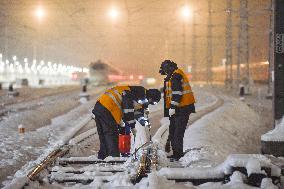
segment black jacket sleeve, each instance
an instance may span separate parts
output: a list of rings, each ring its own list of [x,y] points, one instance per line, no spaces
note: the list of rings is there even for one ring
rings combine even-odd
[[[122,108],[123,116],[122,118],[125,124],[129,124],[127,125],[131,127],[131,128],[135,127],[134,113],[133,98],[131,94],[127,92],[124,92],[122,95]]]
[[[135,115],[135,119],[143,126],[145,126],[145,124],[144,120],[146,120],[146,118],[144,116],[144,109],[138,109],[140,110],[135,110],[134,115]]]
[[[182,95],[183,90],[182,83],[182,76],[179,74],[175,73],[175,75],[174,73],[171,80],[172,84],[171,89],[172,89],[172,93],[171,108],[176,108],[179,103],[180,103]]]

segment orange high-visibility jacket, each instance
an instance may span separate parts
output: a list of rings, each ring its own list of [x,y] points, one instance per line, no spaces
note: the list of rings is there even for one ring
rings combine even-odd
[[[100,97],[98,101],[111,113],[117,124],[120,124],[121,120],[122,120],[123,114],[130,112],[133,113],[134,111],[133,107],[132,109],[122,108],[122,97],[124,92],[126,91],[130,91],[130,87],[128,86],[117,86],[108,90]],[[128,121],[135,122],[134,120],[130,120]]]
[[[181,69],[176,69],[172,75],[177,74],[181,75],[182,79],[181,81],[182,87],[182,91],[173,91],[172,88],[172,76],[166,84],[165,94],[166,102],[166,108],[171,108],[172,106],[177,107],[182,107],[190,105],[195,103],[195,99],[190,85],[187,77]],[[174,99],[173,96],[178,96],[177,95],[182,97],[177,99],[179,99],[179,101],[175,101],[175,97]]]

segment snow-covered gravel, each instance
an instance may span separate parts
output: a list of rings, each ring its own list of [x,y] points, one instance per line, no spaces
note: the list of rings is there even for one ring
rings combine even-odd
[[[4,89],[0,90],[0,107],[13,104],[25,102],[38,99],[44,97],[55,95],[57,95],[61,93],[67,93],[65,94],[75,91],[80,91],[80,88],[82,88],[78,85],[71,86],[73,85],[69,86],[64,86],[49,88],[32,88],[26,87],[14,89],[20,93],[20,94],[18,97],[14,98],[8,97],[7,94],[8,90],[6,89]]]
[[[233,97],[225,95],[227,91],[214,88],[195,87],[194,91],[197,97],[197,110],[199,111],[211,105],[216,100],[216,96],[223,99],[224,103],[221,107],[202,117],[194,122],[189,122],[193,125],[187,128],[184,139],[184,150],[189,150],[179,163],[184,166],[192,168],[207,168],[214,167],[224,161],[228,155],[235,153],[259,153],[260,145],[260,136],[272,127],[266,123],[269,122],[267,118],[261,117],[271,108],[265,107],[265,103],[270,104],[262,98],[256,98],[250,97],[244,103]],[[243,184],[243,177],[241,173],[236,172],[231,176],[231,180],[228,184],[216,183],[208,183],[197,186],[199,187],[194,186],[190,183],[183,184],[168,180],[158,171],[150,174],[139,183],[134,186],[129,182],[129,176],[121,174],[107,178],[111,181],[106,184],[97,180],[86,186],[79,184],[75,185],[75,188],[95,188],[102,185],[106,188],[112,187],[137,188],[200,188],[204,189],[215,188],[255,188]],[[162,116],[162,105],[161,104],[151,110],[151,118],[153,125],[152,132],[159,130],[157,126]],[[262,188],[274,188],[269,179],[263,179]],[[163,151],[159,150],[160,157],[165,157],[160,159],[160,163],[164,165],[169,163]],[[93,135],[86,140],[82,148],[87,145],[87,142],[93,142],[97,141],[97,136]],[[252,171],[256,170],[258,164],[253,161],[247,167]],[[88,155],[78,149],[73,151],[72,155],[80,154]],[[55,132],[63,133],[67,130],[60,131],[56,130],[56,123],[52,125],[51,129],[55,129]],[[68,119],[66,114],[63,120],[67,123],[72,122],[72,118]],[[158,138],[157,143],[163,143],[166,141]],[[256,101],[260,99],[266,102],[264,103]],[[59,119],[57,123],[59,125],[63,121]],[[74,119],[74,114],[70,114],[69,116]],[[58,137],[54,137],[54,142],[58,140]],[[23,170],[28,170],[26,166]]]
[[[265,134],[261,136],[261,140],[264,141],[274,141],[283,142],[284,140],[284,115],[280,123],[275,125],[275,128],[267,133],[265,133]]]
[[[223,96],[225,102],[223,106],[215,111],[205,116],[201,119],[197,121],[186,130],[184,140],[184,150],[195,148],[201,148],[201,150],[197,152],[193,150],[186,154],[182,159],[184,164],[193,166],[197,158],[199,164],[204,164],[202,165],[212,166],[222,162],[229,154],[236,153],[260,153],[260,137],[268,128],[263,127],[260,116],[251,109],[245,104],[237,100]]]
[[[79,121],[82,116],[86,115],[90,116],[90,111],[95,102],[95,97],[103,91],[105,87],[99,87],[89,91],[93,97],[89,104],[84,104],[80,105],[78,96],[80,92],[73,92],[62,95],[61,94],[54,96],[46,97],[33,100],[40,104],[43,101],[47,101],[35,109],[20,111],[22,112],[16,112],[10,115],[4,120],[0,121],[0,169],[6,171],[0,171],[0,182],[13,178],[8,175],[12,175],[19,169],[29,161],[34,160],[48,150],[52,146],[53,146],[71,131],[75,124]],[[23,134],[18,133],[18,126],[21,124],[26,128],[26,132]]]

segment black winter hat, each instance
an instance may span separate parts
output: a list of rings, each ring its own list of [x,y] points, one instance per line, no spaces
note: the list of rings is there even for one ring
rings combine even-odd
[[[170,60],[164,60],[161,65],[160,68],[159,73],[163,75],[167,75],[165,74],[169,72],[169,71],[177,69],[177,64],[174,62]]]

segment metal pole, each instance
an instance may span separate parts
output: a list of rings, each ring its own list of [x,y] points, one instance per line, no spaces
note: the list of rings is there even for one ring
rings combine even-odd
[[[274,78],[273,83],[274,83],[273,88],[274,86],[273,100],[275,125],[277,125],[281,120],[281,119],[284,115],[284,76],[283,78],[284,72],[284,26],[283,28],[284,22],[284,1],[282,0],[275,0],[274,15],[274,49],[274,76],[272,79]]]
[[[272,81],[273,63],[273,56],[274,48],[273,50],[274,39],[273,35],[274,17],[274,0],[271,0],[271,6],[270,21],[269,38],[269,43],[268,60],[269,64],[268,69],[268,86],[267,95],[271,97],[272,95]]]
[[[182,42],[183,40],[182,45],[182,49],[183,47],[182,54],[182,63],[185,70],[186,70],[187,61],[186,58],[186,27],[185,27],[186,25],[184,20],[182,28],[183,29],[182,33],[183,31],[182,38]]]
[[[8,46],[8,35],[7,22],[5,22],[5,53],[6,57],[9,57]]]
[[[243,1],[245,9],[244,14],[244,32],[245,50],[244,54],[245,58],[246,68],[246,76],[248,84],[247,89],[247,93],[250,93],[250,86],[251,82],[250,70],[249,53],[249,29],[248,18],[249,20],[248,13],[248,0],[245,0]]]
[[[195,13],[193,13],[192,32],[192,51],[191,49],[192,55],[192,60],[191,58],[192,63],[191,72],[192,70],[192,75],[193,79],[196,79],[196,24]]]
[[[207,68],[207,84],[210,83],[211,83],[212,77],[212,69],[211,71],[212,65],[212,26],[213,28],[212,21],[212,0],[208,0],[208,17],[207,34]]]
[[[232,87],[232,82],[233,78],[232,73],[232,0],[227,0],[227,16],[226,33],[226,65],[225,69],[226,73],[225,86],[228,87],[228,83],[230,88]],[[228,69],[228,68],[230,65],[230,73]]]
[[[249,90],[250,71],[249,64],[249,51],[248,24],[248,1],[246,0],[240,0],[240,9],[239,7],[240,17],[239,28],[238,41],[237,50],[238,48],[237,65],[237,89],[240,83],[242,70],[240,69],[242,68],[241,65],[242,63],[246,65],[246,79],[248,90]]]

